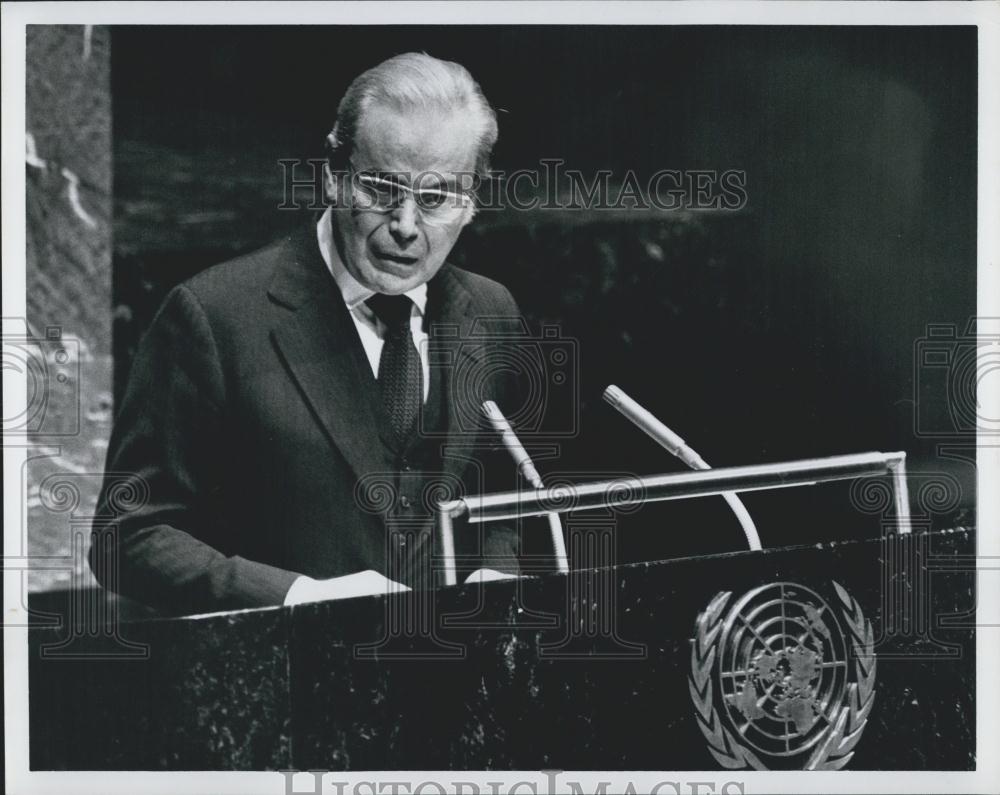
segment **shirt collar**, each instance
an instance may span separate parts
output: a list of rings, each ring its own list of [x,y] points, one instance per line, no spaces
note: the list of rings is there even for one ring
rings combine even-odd
[[[352,311],[360,306],[366,308],[364,302],[375,293],[356,280],[347,270],[340,257],[333,239],[331,208],[326,208],[317,225],[317,237],[321,254],[340,291],[347,308]],[[427,286],[425,282],[405,293],[417,308],[421,316],[425,315],[427,298]]]

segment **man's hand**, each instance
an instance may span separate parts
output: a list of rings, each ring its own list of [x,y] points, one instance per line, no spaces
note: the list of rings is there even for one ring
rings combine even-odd
[[[324,580],[318,580],[304,576],[300,577],[293,583],[284,600],[285,606],[312,602],[351,598],[355,597],[405,592],[412,590],[407,586],[391,580],[372,569],[353,574]]]
[[[324,580],[318,580],[302,575],[293,583],[284,600],[284,605],[291,605],[372,595],[380,595],[410,591],[409,587],[389,579],[373,570],[367,570],[358,573]],[[511,579],[517,576],[492,569],[484,568],[471,573],[465,583],[482,583],[498,580]]]
[[[518,577],[518,575],[503,572],[493,569],[485,568],[481,568],[469,575],[465,581],[467,583],[482,583],[490,581],[509,579],[513,579]]]

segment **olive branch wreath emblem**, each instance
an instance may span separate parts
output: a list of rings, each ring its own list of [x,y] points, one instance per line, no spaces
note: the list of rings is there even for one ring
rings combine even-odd
[[[855,681],[849,684],[827,730],[803,766],[807,770],[838,770],[847,765],[862,734],[874,702],[876,670],[873,633],[870,621],[866,620],[858,603],[840,584],[833,582],[834,591],[841,604],[842,616],[850,634],[848,646],[854,663]],[[732,592],[719,592],[697,619],[695,637],[691,643],[691,671],[688,681],[699,727],[708,742],[710,754],[726,769],[769,770],[759,756],[739,741],[724,723],[714,705],[712,674],[725,618],[723,612],[731,597]]]

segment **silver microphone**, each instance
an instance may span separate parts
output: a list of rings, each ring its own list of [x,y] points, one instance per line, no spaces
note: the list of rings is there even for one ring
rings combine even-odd
[[[527,452],[520,442],[509,423],[495,402],[487,399],[482,405],[483,411],[494,429],[513,458],[519,472],[533,488],[542,488],[542,480]]]
[[[616,386],[610,384],[603,393],[604,399],[641,430],[673,455],[695,470],[706,470],[711,468],[682,438]],[[721,495],[731,507],[742,528],[751,550],[761,550],[761,545],[757,529],[745,506],[735,492],[725,492]]]
[[[534,489],[544,489],[543,482],[529,455],[517,437],[509,423],[494,401],[488,400],[481,405],[484,413],[514,460],[520,474]],[[558,513],[552,512],[547,515],[556,563],[559,571],[565,573],[569,571],[569,565],[561,523]]]
[[[645,433],[693,469],[710,469],[709,465],[692,449],[686,444],[685,440],[668,427],[650,412],[635,401],[615,385],[609,385],[603,395],[605,400]]]

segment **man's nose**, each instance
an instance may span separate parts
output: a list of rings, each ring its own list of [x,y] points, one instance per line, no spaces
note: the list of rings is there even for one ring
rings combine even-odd
[[[401,242],[409,242],[416,238],[418,232],[417,225],[419,211],[413,196],[407,196],[400,205],[393,212],[390,224],[390,230],[396,239]]]

